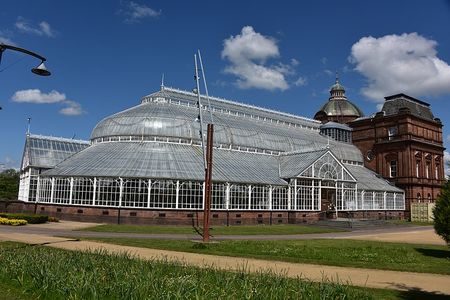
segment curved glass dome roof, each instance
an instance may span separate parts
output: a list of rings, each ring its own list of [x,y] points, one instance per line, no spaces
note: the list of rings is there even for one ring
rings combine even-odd
[[[300,149],[319,149],[325,147],[328,143],[327,138],[319,134],[320,122],[306,118],[217,98],[210,98],[212,112],[204,111],[203,115],[205,123],[210,123],[211,114],[214,120],[214,144],[222,148],[237,149],[248,148],[266,150],[278,152],[296,151]],[[187,143],[200,143],[197,100],[196,94],[169,88],[165,88],[159,91],[143,98],[141,104],[107,117],[98,123],[92,132],[91,139],[92,143],[107,141],[119,141],[160,140]],[[356,161],[362,161],[362,157],[358,149],[354,146],[336,142],[336,145],[329,145],[341,159]],[[201,103],[206,104],[206,99]]]

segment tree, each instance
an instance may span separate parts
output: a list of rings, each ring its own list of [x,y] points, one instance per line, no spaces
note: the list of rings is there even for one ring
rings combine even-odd
[[[450,180],[447,180],[443,187],[442,186],[441,194],[437,200],[435,206],[433,210],[434,218],[434,228],[436,233],[443,238],[446,243],[450,246]]]
[[[20,182],[19,172],[13,169],[9,169],[0,173],[0,201],[16,200],[18,195],[19,187],[19,180]]]

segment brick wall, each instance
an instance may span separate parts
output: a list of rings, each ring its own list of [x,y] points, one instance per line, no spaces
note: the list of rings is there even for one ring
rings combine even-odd
[[[62,220],[70,220],[74,221],[119,224],[164,225],[187,225],[199,227],[203,225],[203,211],[181,210],[152,210],[121,208],[110,208],[79,206],[72,206],[49,204],[39,204],[20,202],[16,202],[8,207],[8,212],[22,212],[43,214],[56,217]],[[285,224],[309,224],[317,222],[324,215],[318,212],[258,211],[212,211],[210,219],[212,225],[251,225],[264,224],[268,225]],[[405,212],[401,211],[358,211],[350,213],[355,218],[380,219],[405,219]],[[348,213],[340,213],[338,217],[348,217]]]

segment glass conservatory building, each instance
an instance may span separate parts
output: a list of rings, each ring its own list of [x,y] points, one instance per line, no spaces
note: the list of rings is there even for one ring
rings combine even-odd
[[[161,90],[142,98],[140,104],[101,120],[92,131],[90,142],[57,139],[48,147],[31,144],[32,136],[27,137],[22,168],[20,200],[40,206],[42,210],[62,213],[98,215],[102,216],[115,214],[114,209],[126,214],[151,219],[172,218],[171,223],[184,223],[203,209],[204,189],[204,168],[196,94],[162,86]],[[254,220],[274,214],[281,219],[290,218],[289,222],[301,222],[326,216],[325,212],[350,213],[357,217],[388,212],[398,216],[405,208],[403,191],[390,184],[375,173],[364,167],[362,153],[343,135],[328,136],[320,131],[320,122],[311,119],[218,98],[209,97],[210,106],[203,106],[205,123],[214,123],[213,179],[212,200],[213,218],[221,219],[226,212],[227,219],[244,218]],[[33,156],[56,157],[57,161],[36,166],[27,162]],[[62,150],[58,143],[72,143],[72,151],[65,151],[66,155],[58,155]],[[207,98],[201,104],[208,104]]]

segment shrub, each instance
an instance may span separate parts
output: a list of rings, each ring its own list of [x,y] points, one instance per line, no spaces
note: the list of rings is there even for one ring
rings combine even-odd
[[[51,216],[48,217],[48,222],[59,222],[59,219],[55,217]]]
[[[25,220],[30,224],[39,224],[46,223],[48,220],[48,216],[42,215],[32,215],[16,213],[0,213],[0,217],[10,219],[14,219]]]
[[[441,193],[435,204],[433,211],[434,219],[434,228],[436,233],[450,246],[450,180],[448,180],[442,188]]]
[[[17,226],[26,225],[27,223],[27,221],[26,220],[12,219],[4,218],[0,217],[0,225],[6,225]]]

